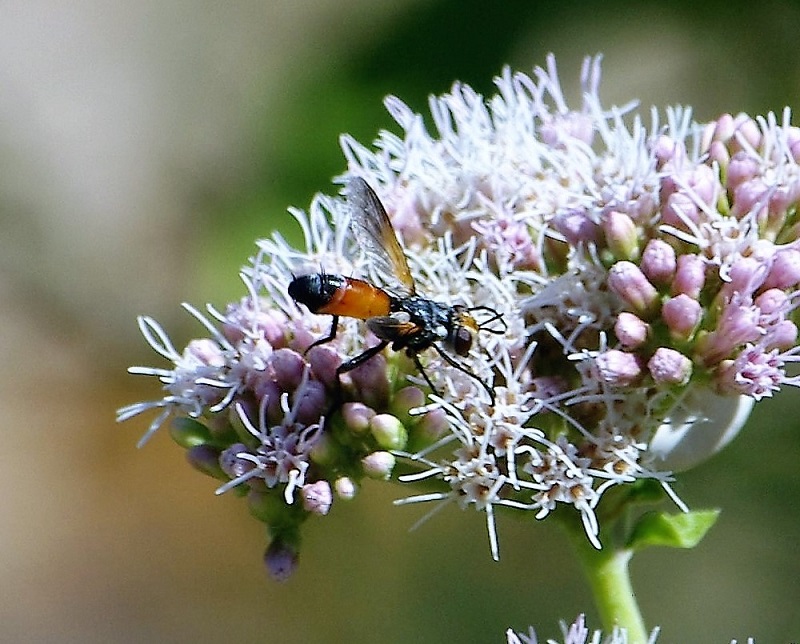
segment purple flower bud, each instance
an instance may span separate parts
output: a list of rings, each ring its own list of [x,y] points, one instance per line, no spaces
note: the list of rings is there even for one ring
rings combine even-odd
[[[736,293],[740,295],[744,294],[751,295],[762,285],[767,274],[767,264],[754,257],[742,257],[737,259],[731,266],[728,273],[728,281],[722,286],[722,292],[726,297],[730,297]]]
[[[342,405],[341,410],[344,421],[346,425],[353,433],[360,434],[366,432],[369,427],[370,420],[377,414],[372,408],[359,402],[350,402]]]
[[[372,434],[379,446],[384,449],[393,450],[404,449],[406,445],[408,436],[405,427],[396,417],[389,414],[377,414],[370,419],[369,427]]]
[[[727,186],[729,190],[733,191],[743,183],[750,180],[758,174],[760,169],[758,160],[754,158],[744,151],[740,151],[733,155],[727,169]]]
[[[782,350],[788,350],[795,346],[798,336],[798,328],[796,324],[789,320],[783,320],[778,323],[770,327],[764,340],[765,348],[767,350],[777,349]]]
[[[610,385],[617,386],[627,386],[632,384],[638,379],[641,374],[641,368],[638,357],[633,354],[613,349],[611,349],[597,356],[595,360],[599,378],[604,382]]]
[[[759,176],[743,182],[734,190],[731,214],[738,219],[740,219],[745,216],[756,210],[762,210],[766,208],[768,201],[768,196],[769,188]]]
[[[800,280],[800,251],[789,248],[779,250],[776,254],[768,275],[762,286],[767,289],[774,288],[784,289],[795,288]]]
[[[693,199],[688,195],[682,192],[675,192],[668,197],[662,211],[662,221],[666,224],[682,230],[689,230],[689,223],[696,223],[699,218],[699,210],[697,205]]]
[[[333,500],[331,486],[326,480],[320,480],[310,484],[302,485],[301,494],[304,509],[310,513],[323,516],[328,514]]]
[[[325,346],[315,346],[306,354],[306,358],[311,368],[312,373],[316,379],[322,382],[330,389],[335,389],[337,386],[337,378],[336,369],[340,366],[342,361],[337,351],[331,347]]]
[[[397,391],[392,398],[390,410],[395,416],[405,419],[408,415],[409,410],[425,405],[426,397],[424,392],[418,386],[407,386]]]
[[[649,331],[649,325],[644,322],[634,314],[627,312],[621,312],[618,316],[614,328],[615,334],[622,346],[628,349],[634,349],[640,346],[646,341]]]
[[[352,382],[357,391],[357,398],[372,408],[385,408],[388,404],[390,387],[389,383],[386,357],[382,354],[378,354],[360,365],[349,373]]]
[[[553,225],[556,230],[563,235],[569,244],[573,246],[578,246],[583,243],[593,242],[597,241],[599,228],[597,224],[587,217],[585,213],[581,211],[570,211],[570,212],[559,214],[553,220]]]
[[[755,303],[761,311],[762,315],[769,316],[778,313],[784,313],[788,311],[789,299],[785,292],[778,288],[772,288],[763,292],[755,298]]]
[[[736,131],[733,139],[741,146],[748,145],[754,149],[758,149],[761,145],[763,138],[760,128],[754,119],[745,114],[738,114],[735,120]]]
[[[295,421],[306,426],[316,423],[327,411],[330,406],[328,401],[326,388],[321,382],[314,380],[309,380],[302,389],[296,390],[294,404],[296,411]]]
[[[351,500],[355,495],[357,491],[357,488],[354,482],[348,477],[343,476],[337,479],[334,483],[335,490],[338,497],[344,500]]]
[[[734,117],[728,113],[724,113],[719,116],[715,122],[711,122],[708,126],[712,133],[712,140],[727,142],[734,135],[735,129]]]
[[[658,163],[658,167],[662,167],[666,162],[675,160],[679,161],[685,159],[686,155],[685,145],[683,142],[662,134],[656,140],[653,146],[653,153]]]
[[[725,144],[719,141],[713,141],[708,149],[708,156],[709,160],[715,162],[724,167],[727,166],[730,161],[730,153]]]
[[[685,294],[680,294],[664,302],[662,309],[662,316],[674,339],[689,339],[696,329],[702,316],[702,308],[699,302]]]
[[[220,478],[224,474],[220,466],[220,454],[218,450],[207,444],[199,444],[188,448],[186,452],[186,457],[190,465],[199,471],[215,478]]]
[[[672,286],[672,295],[685,294],[695,299],[699,297],[701,291],[705,283],[705,273],[706,267],[704,259],[698,255],[692,254],[680,255],[677,259],[677,270]]]
[[[786,131],[786,143],[793,158],[796,163],[800,163],[800,128],[791,125]]]
[[[449,426],[449,422],[447,414],[444,409],[438,408],[427,411],[421,418],[414,428],[414,436],[419,438],[423,444],[427,446],[435,440],[442,436]]]
[[[636,313],[646,318],[652,315],[657,311],[659,302],[658,293],[655,288],[647,279],[637,265],[627,261],[619,261],[609,269],[608,282],[609,288],[619,297]]]
[[[693,190],[700,203],[705,205],[712,206],[716,203],[720,185],[719,179],[714,169],[707,165],[702,164],[695,167],[692,171],[688,180],[688,184]]]
[[[269,575],[276,581],[283,582],[289,579],[298,565],[298,554],[295,548],[277,538],[271,542],[264,555],[264,562]]]
[[[395,465],[396,459],[390,452],[384,451],[377,451],[369,454],[361,460],[365,473],[369,478],[387,480],[390,476]]]
[[[661,347],[653,354],[647,364],[648,369],[653,379],[657,384],[674,385],[682,385],[687,383],[692,373],[692,364],[690,359],[681,353],[673,349]]]
[[[668,284],[672,281],[677,265],[675,252],[672,246],[666,242],[660,239],[651,239],[646,246],[642,256],[641,269],[646,276],[653,284],[660,285]]]
[[[223,367],[227,363],[226,359],[217,343],[207,338],[201,339],[194,339],[189,342],[184,352],[184,356],[192,358],[201,364],[214,367]]]
[[[302,356],[293,350],[284,348],[274,351],[269,359],[269,367],[275,382],[282,391],[290,392],[296,389],[299,385],[303,378],[305,369],[305,362]]]
[[[617,211],[611,211],[606,217],[603,222],[603,227],[608,247],[616,259],[636,259],[639,254],[638,236],[636,227],[632,219],[627,215]]]

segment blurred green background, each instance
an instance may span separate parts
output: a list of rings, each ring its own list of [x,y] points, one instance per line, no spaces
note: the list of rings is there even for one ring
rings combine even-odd
[[[7,0],[0,5],[0,257],[3,435],[0,453],[0,640],[22,642],[502,642],[505,629],[536,625],[540,638],[557,635],[557,620],[585,611],[595,626],[593,606],[569,550],[556,529],[500,517],[501,563],[491,561],[482,514],[446,511],[412,534],[407,531],[424,509],[391,506],[404,489],[368,484],[353,504],[338,503],[330,517],[308,522],[300,569],[286,585],[268,581],[260,563],[266,537],[238,498],[213,496],[214,482],[191,471],[164,431],[139,452],[133,447],[147,424],[141,420],[114,426],[114,408],[158,395],[156,383],[124,375],[128,364],[159,364],[137,332],[135,315],[146,312],[164,323],[178,346],[201,330],[178,308],[181,301],[222,304],[244,294],[236,272],[254,250],[253,240],[277,229],[295,235],[286,206],[306,207],[315,191],[333,191],[329,178],[345,169],[336,138],[344,131],[367,143],[391,123],[380,102],[389,92],[424,110],[427,94],[445,92],[456,78],[490,94],[491,79],[505,63],[527,72],[555,52],[566,94],[576,103],[580,62],[586,54],[604,53],[602,96],[606,106],[638,97],[644,108],[680,103],[694,106],[697,119],[708,120],[725,111],[759,113],[800,104],[800,8],[795,2],[557,2],[449,0],[378,3],[365,0],[81,2]],[[681,477],[675,488],[692,507],[723,507],[722,519],[693,552],[652,550],[633,561],[634,578],[647,623],[663,625],[661,642],[787,641],[800,637],[798,536],[800,532],[798,453],[800,391],[761,403],[741,437],[704,467]]]

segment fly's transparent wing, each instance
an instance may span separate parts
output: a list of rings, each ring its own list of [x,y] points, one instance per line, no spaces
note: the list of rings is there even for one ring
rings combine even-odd
[[[358,244],[366,254],[375,272],[382,282],[382,286],[397,296],[409,296],[415,293],[414,281],[408,266],[407,260],[383,205],[371,187],[361,177],[355,177],[349,181],[346,191],[346,195],[351,211],[351,228]]]

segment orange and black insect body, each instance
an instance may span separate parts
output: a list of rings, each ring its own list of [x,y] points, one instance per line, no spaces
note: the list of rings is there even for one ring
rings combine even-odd
[[[485,306],[468,307],[443,304],[418,295],[405,257],[383,206],[375,193],[363,179],[355,178],[349,184],[347,193],[352,209],[351,225],[359,245],[363,247],[376,270],[385,282],[384,289],[366,281],[323,272],[294,278],[287,289],[291,298],[307,307],[312,313],[333,315],[332,324],[328,335],[315,341],[309,348],[329,342],[335,338],[340,316],[362,319],[381,342],[338,366],[337,376],[355,369],[390,345],[393,351],[405,350],[432,389],[437,391],[418,359],[419,352],[432,348],[450,365],[476,379],[485,388],[494,404],[494,391],[447,351],[462,357],[467,355],[479,329],[499,334],[505,332],[505,324],[497,311]],[[471,313],[482,310],[490,316],[479,324]],[[500,321],[502,329],[488,327],[495,321]]]

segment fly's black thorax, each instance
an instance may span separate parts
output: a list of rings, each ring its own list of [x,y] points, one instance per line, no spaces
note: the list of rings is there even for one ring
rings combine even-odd
[[[391,309],[393,313],[404,313],[408,315],[409,319],[417,328],[415,332],[407,336],[402,346],[396,348],[408,348],[415,351],[421,351],[431,346],[434,342],[441,341],[450,344],[449,340],[453,334],[454,326],[458,324],[457,313],[453,307],[418,296],[413,296],[404,298],[393,298]]]

